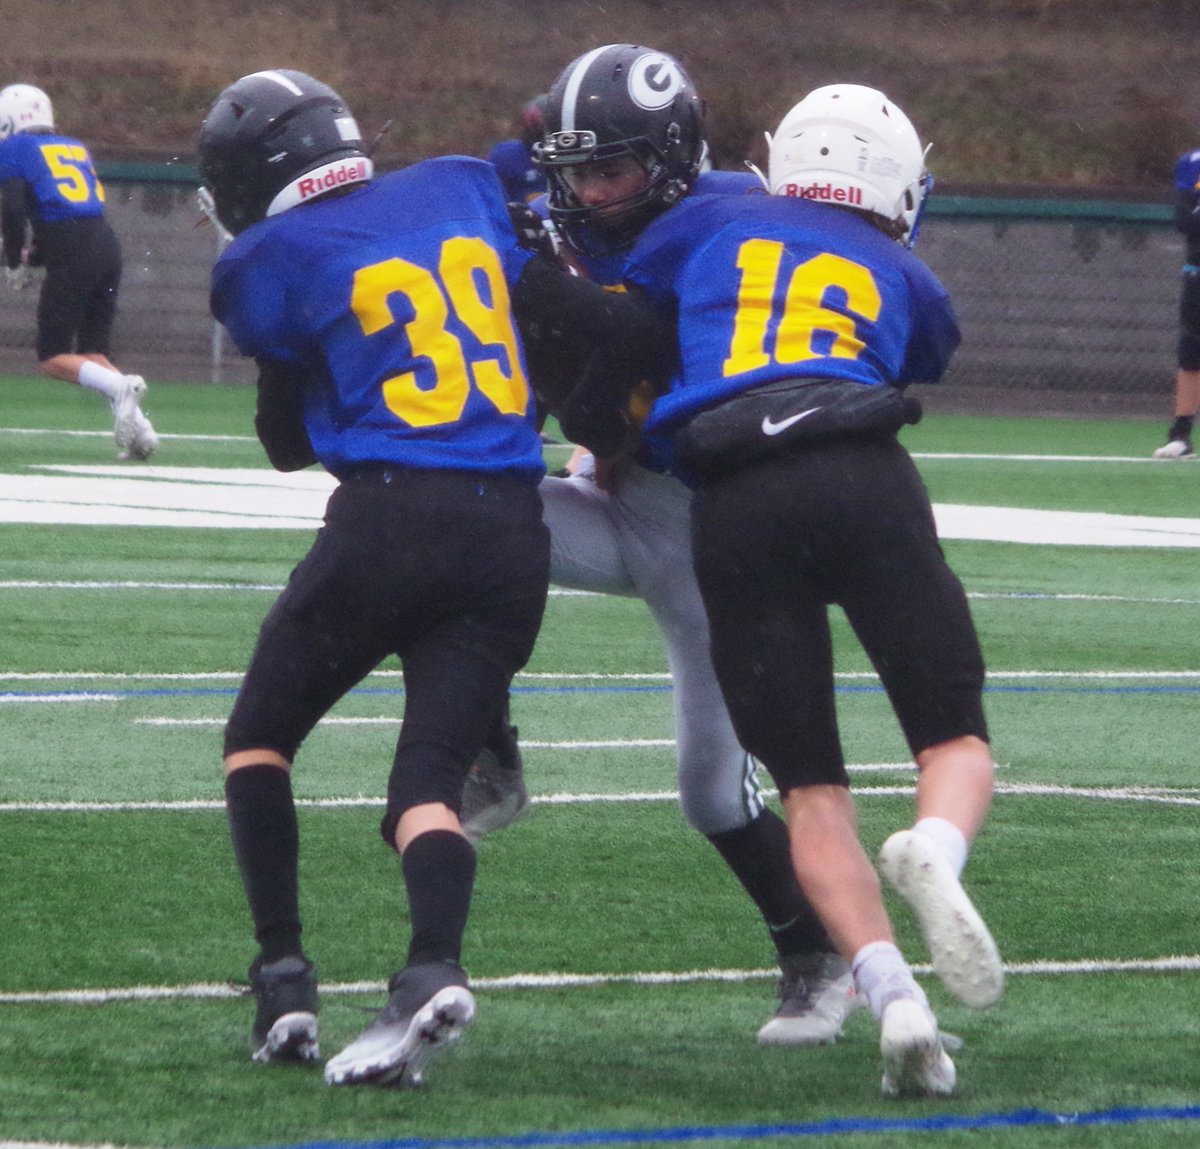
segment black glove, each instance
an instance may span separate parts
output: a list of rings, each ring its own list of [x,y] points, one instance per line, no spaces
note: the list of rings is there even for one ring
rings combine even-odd
[[[513,228],[522,247],[546,258],[556,259],[558,252],[556,241],[545,220],[525,202],[510,202],[507,206]]]

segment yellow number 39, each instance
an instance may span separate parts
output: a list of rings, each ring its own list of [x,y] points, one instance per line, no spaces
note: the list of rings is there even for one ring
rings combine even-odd
[[[414,314],[404,327],[414,356],[429,359],[435,372],[432,386],[419,387],[415,371],[391,377],[382,384],[385,401],[390,410],[412,427],[427,427],[457,422],[465,408],[472,383],[504,414],[523,414],[528,404],[528,385],[522,369],[509,304],[509,293],[498,255],[492,247],[480,238],[458,237],[443,242],[436,276],[429,269],[396,257],[359,269],[354,278],[351,305],[365,335],[372,335],[395,323],[388,297],[398,293],[408,298]],[[460,341],[446,326],[452,312],[491,354],[469,362]]]

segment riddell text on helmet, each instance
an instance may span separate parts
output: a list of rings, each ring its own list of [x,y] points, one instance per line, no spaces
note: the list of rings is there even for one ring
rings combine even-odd
[[[321,194],[343,184],[362,181],[371,177],[365,158],[358,158],[323,168],[297,181],[297,194],[301,202],[313,196]]]
[[[793,183],[784,184],[783,192],[786,196],[861,206],[863,199],[861,188],[847,188],[835,186],[830,183],[820,184],[815,183],[803,186]]]

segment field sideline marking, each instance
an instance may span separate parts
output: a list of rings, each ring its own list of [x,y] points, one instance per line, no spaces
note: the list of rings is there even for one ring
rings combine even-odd
[[[518,974],[489,978],[471,978],[472,989],[484,990],[589,988],[616,985],[678,985],[711,982],[735,983],[779,978],[778,968],[766,969],[723,969],[668,972],[643,971],[626,974]],[[47,1004],[77,1004],[82,1005],[169,1000],[237,999],[250,996],[248,987],[229,983],[194,983],[180,986],[154,986],[48,991],[0,992],[0,1005]],[[1017,976],[1057,976],[1126,973],[1194,972],[1200,969],[1200,954],[1118,960],[1084,959],[1066,961],[1048,960],[1004,964],[1005,973]],[[386,992],[387,981],[367,981],[321,984],[322,993],[342,996]],[[914,974],[932,975],[932,965],[913,963]]]
[[[978,452],[924,452],[910,451],[914,459],[1077,463],[1084,462],[1155,464],[1162,465],[1162,461],[1149,456],[1132,456],[986,453]],[[0,433],[21,436],[48,436],[59,435],[70,438],[111,439],[111,431],[0,427]],[[185,442],[228,442],[258,445],[259,440],[253,435],[163,433],[159,437],[166,441]],[[571,443],[543,443],[544,448],[552,450],[574,450]]]
[[[1200,806],[1200,788],[1148,787],[1080,787],[1035,783],[997,783],[994,792],[997,796],[1078,798],[1111,801],[1145,802],[1185,807]],[[89,813],[225,811],[225,801],[214,799],[180,799],[176,800],[52,801],[17,800],[0,803],[0,813]],[[531,805],[557,806],[599,804],[674,802],[680,800],[678,791],[588,792],[579,793],[561,792],[530,796]],[[298,808],[328,809],[383,808],[385,798],[359,795],[354,797],[298,798],[294,800]],[[914,795],[915,785],[854,787],[855,797],[893,797]],[[851,764],[848,771],[866,773],[908,769],[915,770],[912,764]],[[775,797],[775,790],[764,787],[764,796]]]
[[[284,583],[238,583],[105,580],[0,580],[0,590],[76,590],[93,591],[116,590],[159,590],[177,592],[281,593],[284,588]],[[1200,598],[1167,598],[1074,592],[1058,593],[1010,591],[1006,592],[968,592],[968,599],[976,601],[1121,603],[1141,605],[1190,606],[1200,605]],[[548,593],[552,597],[614,597],[602,592],[551,586]]]
[[[0,590],[24,589],[71,590],[163,590],[175,592],[212,591],[263,592],[280,593],[284,588],[284,584],[207,583],[181,582],[70,580],[49,581],[37,580],[0,580]],[[607,597],[598,592],[551,586],[548,593],[552,597]]]
[[[852,1133],[864,1134],[915,1133],[923,1135],[951,1130],[972,1132],[997,1129],[1118,1127],[1171,1122],[1194,1122],[1200,1118],[1200,1106],[1120,1107],[1097,1111],[1056,1112],[1031,1108],[975,1114],[940,1113],[925,1117],[832,1117],[808,1122],[695,1126],[543,1132],[537,1131],[464,1137],[419,1137],[366,1141],[327,1140],[293,1143],[286,1149],[549,1149],[572,1146],[637,1146],[723,1140],[736,1142],[839,1137]],[[0,1149],[119,1149],[111,1143],[96,1144],[0,1141]]]
[[[0,502],[0,522],[232,529],[314,529],[322,519],[327,498],[337,481],[326,472],[309,470],[282,474],[260,467],[222,468],[150,464],[132,468],[115,465],[38,464],[7,474]],[[1138,547],[1200,547],[1200,518],[934,503],[933,509],[942,538],[1030,544]],[[1017,461],[1066,459],[1066,456],[999,456]],[[945,455],[949,458],[985,457]]]
[[[19,436],[59,435],[70,438],[89,438],[112,439],[112,431],[78,430],[71,430],[48,428],[24,428],[0,427],[0,434],[9,434]],[[160,433],[159,438],[164,441],[187,442],[222,442],[245,443],[258,445],[259,441],[257,437],[248,435]]]
[[[38,671],[32,672],[0,671],[0,681],[95,681],[99,682],[218,681],[235,681],[242,678],[243,671],[173,672],[136,672]],[[1118,670],[1067,670],[1055,671],[1021,670],[1009,671],[988,669],[987,678],[1022,680],[1147,680],[1200,680],[1200,670],[1144,671]],[[519,672],[513,681],[610,681],[669,682],[672,676],[667,672]],[[846,672],[835,672],[835,679],[851,681],[874,680],[878,677],[873,671]],[[372,678],[401,679],[401,670],[376,670],[364,682]]]

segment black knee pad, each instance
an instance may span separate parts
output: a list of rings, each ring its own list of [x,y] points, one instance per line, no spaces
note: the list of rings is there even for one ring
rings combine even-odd
[[[443,804],[458,814],[461,806],[463,788],[470,764],[458,758],[450,748],[436,743],[402,743],[398,749],[388,783],[387,804],[380,828],[383,840],[395,848],[394,834],[401,816],[409,809],[426,804]]]

